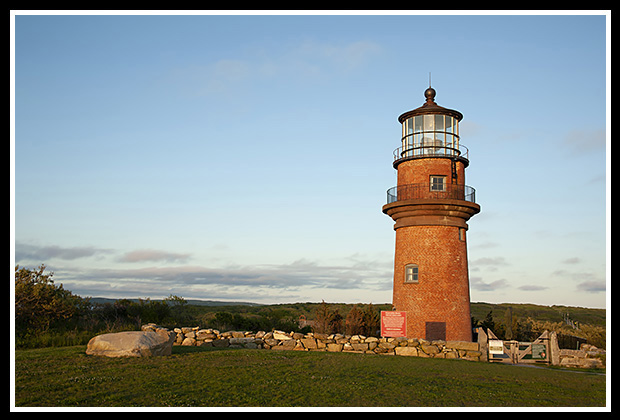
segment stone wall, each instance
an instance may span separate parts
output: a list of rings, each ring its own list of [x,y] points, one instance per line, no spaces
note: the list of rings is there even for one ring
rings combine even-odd
[[[604,368],[606,364],[606,351],[603,349],[599,349],[592,345],[584,343],[579,350],[560,349],[559,353],[560,355],[560,361],[559,362],[560,366],[588,368]]]
[[[223,332],[213,329],[202,329],[198,327],[183,327],[174,329],[176,336],[174,345],[189,346],[195,346],[283,350],[315,351],[362,353],[438,358],[461,359],[475,361],[480,361],[482,354],[479,350],[479,344],[474,342],[460,341],[445,341],[441,340],[429,341],[422,339],[388,338],[367,337],[360,335],[346,336],[341,334],[289,333],[277,330],[269,332],[261,331],[257,332],[229,331]],[[155,331],[162,328],[154,324],[147,324],[142,326],[142,330],[149,331]]]
[[[411,356],[434,358],[463,359],[473,361],[488,361],[488,348],[487,337],[484,331],[478,331],[479,342],[453,341],[395,338],[386,338],[368,337],[360,335],[347,336],[340,334],[327,334],[311,333],[305,334],[275,330],[270,332],[229,331],[221,332],[215,329],[202,329],[198,327],[181,327],[173,330],[176,335],[174,346],[199,346],[229,348],[340,352]],[[592,368],[606,368],[606,351],[584,343],[579,350],[557,349],[559,357],[552,357],[551,363],[569,367]],[[169,330],[154,324],[147,324],[142,326],[143,331]]]

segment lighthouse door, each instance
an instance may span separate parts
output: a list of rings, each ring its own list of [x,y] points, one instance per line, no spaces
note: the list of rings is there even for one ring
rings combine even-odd
[[[430,341],[435,340],[446,340],[446,322],[426,322],[426,335],[425,339]]]

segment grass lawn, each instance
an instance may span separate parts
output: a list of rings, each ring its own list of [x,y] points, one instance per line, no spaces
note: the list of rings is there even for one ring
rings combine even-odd
[[[361,354],[255,350],[212,350],[196,347],[173,347],[173,356],[146,358],[105,358],[85,355],[85,346],[21,350],[15,351],[15,405],[19,407],[40,406],[119,406],[123,407],[142,406],[390,406],[398,407],[415,406],[497,407],[512,406],[605,406],[606,376],[551,369],[542,369],[455,360]]]

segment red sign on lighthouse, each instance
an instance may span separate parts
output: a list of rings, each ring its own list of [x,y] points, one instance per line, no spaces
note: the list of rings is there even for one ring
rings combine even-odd
[[[406,318],[406,311],[381,311],[381,337],[406,337],[407,335],[406,327],[407,323]]]

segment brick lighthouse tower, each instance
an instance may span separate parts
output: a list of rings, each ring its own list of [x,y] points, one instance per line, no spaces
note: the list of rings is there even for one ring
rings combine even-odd
[[[436,91],[430,86],[424,93],[426,102],[420,107],[402,114],[397,118],[402,125],[402,146],[394,151],[393,167],[397,170],[397,186],[387,190],[387,201],[382,210],[395,221],[394,228],[396,232],[393,292],[393,305],[395,310],[407,312],[407,338],[418,338],[468,341],[472,340],[466,232],[468,228],[467,221],[481,209],[475,202],[475,190],[465,184],[465,169],[469,164],[468,149],[460,143],[459,124],[463,117],[460,112],[437,105],[435,101]]]

